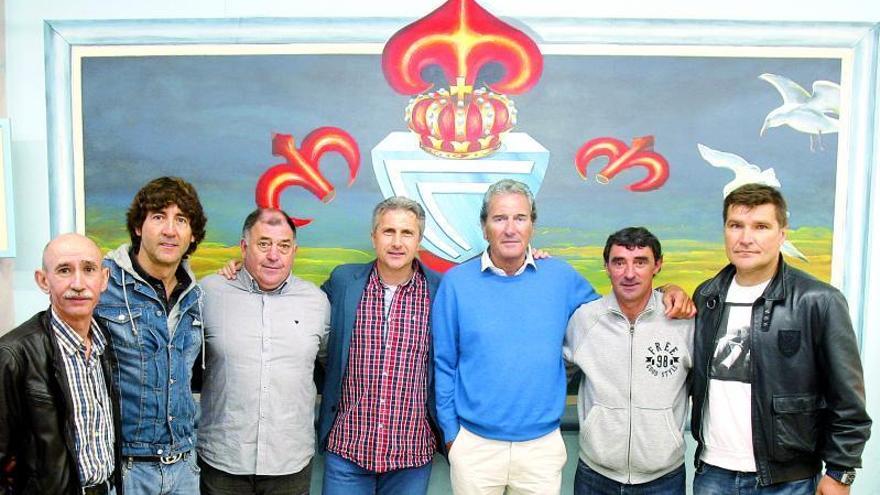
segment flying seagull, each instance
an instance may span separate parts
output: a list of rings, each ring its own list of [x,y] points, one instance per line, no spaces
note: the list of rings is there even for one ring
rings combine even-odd
[[[699,143],[697,143],[698,150],[703,159],[713,166],[719,168],[725,168],[733,171],[735,178],[723,187],[723,197],[725,198],[734,190],[743,185],[753,183],[765,185],[781,190],[781,184],[776,176],[773,167],[763,170],[758,166],[733,153],[718,151]],[[797,258],[804,261],[808,261],[805,255],[796,248],[790,241],[786,240],[781,249],[782,253],[788,256]]]
[[[762,136],[770,128],[786,125],[797,131],[809,134],[811,142],[811,150],[824,149],[821,140],[822,134],[838,133],[839,125],[840,101],[840,86],[833,82],[822,80],[814,81],[812,87],[812,94],[793,81],[783,76],[766,73],[759,75],[759,78],[772,84],[783,98],[783,104],[770,112],[766,117],[760,132]]]

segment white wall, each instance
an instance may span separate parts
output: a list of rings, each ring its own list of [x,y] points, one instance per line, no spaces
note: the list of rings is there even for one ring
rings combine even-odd
[[[420,17],[439,5],[441,1],[413,0],[400,1],[328,0],[321,1],[259,0],[157,0],[149,2],[130,0],[7,0],[5,17],[7,106],[13,129],[13,153],[17,251],[11,283],[7,269],[0,273],[0,297],[4,297],[3,284],[14,290],[14,322],[19,323],[46,305],[46,297],[35,289],[32,276],[49,233],[46,143],[46,120],[43,47],[43,20],[50,19],[281,17],[330,17],[337,16]],[[880,2],[864,0],[839,0],[835,2],[744,0],[736,2],[618,0],[609,2],[534,0],[485,0],[480,3],[497,15],[513,17],[564,17],[765,20],[880,22]],[[856,493],[880,493],[880,439],[869,442],[865,463],[868,467],[860,473]],[[868,309],[863,356],[880,356],[880,310]],[[867,358],[866,379],[871,416],[880,417],[880,365]],[[880,297],[880,277],[869,273],[880,273],[880,253],[875,253],[869,261],[866,295]],[[872,218],[880,222],[880,201],[874,200]],[[874,173],[874,185],[880,187],[880,173]],[[880,246],[880,239],[868,239],[875,246]]]

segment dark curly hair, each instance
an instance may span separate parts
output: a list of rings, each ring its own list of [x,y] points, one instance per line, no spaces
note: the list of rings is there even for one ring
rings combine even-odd
[[[127,212],[127,227],[134,252],[139,252],[141,237],[135,231],[141,228],[148,214],[152,212],[160,211],[171,205],[176,205],[190,222],[193,240],[183,257],[186,258],[194,252],[199,244],[205,237],[207,219],[195,188],[188,182],[178,177],[160,177],[149,182],[137,192]]]

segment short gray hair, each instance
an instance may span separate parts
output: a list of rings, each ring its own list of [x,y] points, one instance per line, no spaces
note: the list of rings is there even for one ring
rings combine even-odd
[[[411,212],[416,216],[419,226],[419,238],[421,239],[424,234],[426,217],[425,212],[421,205],[417,202],[409,198],[402,196],[392,196],[382,201],[376,205],[373,211],[371,232],[375,232],[378,226],[379,219],[385,212],[395,210],[401,210]]]
[[[506,194],[521,194],[528,200],[530,208],[530,215],[532,223],[537,220],[537,212],[534,197],[528,186],[522,182],[511,179],[502,179],[489,187],[484,195],[480,215],[481,224],[485,225],[488,218],[488,213],[490,202],[494,197]]]

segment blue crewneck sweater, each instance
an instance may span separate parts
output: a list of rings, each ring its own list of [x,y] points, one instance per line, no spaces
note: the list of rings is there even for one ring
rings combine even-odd
[[[565,406],[566,377],[562,354],[562,346],[568,319],[581,304],[599,298],[592,286],[567,263],[553,259],[537,260],[537,267],[528,267],[521,275],[502,277],[481,269],[479,257],[451,269],[443,278],[432,307],[432,332],[434,344],[436,398],[439,422],[446,442],[454,440],[461,425],[481,437],[506,441],[523,441],[541,437],[557,428]]]

